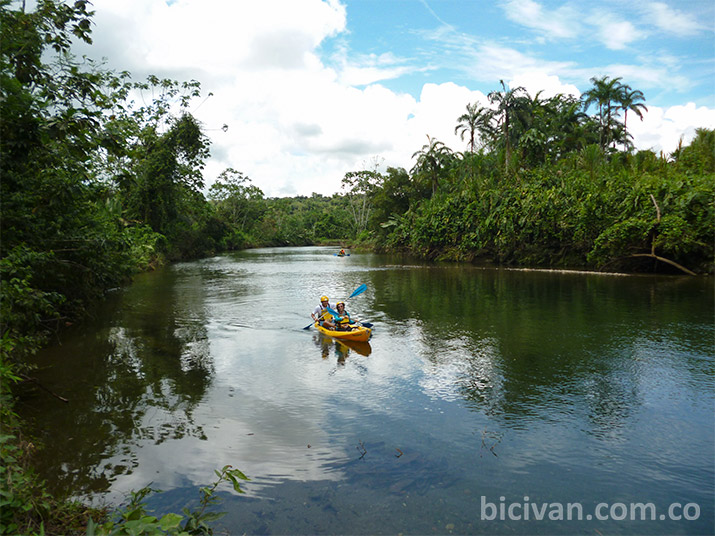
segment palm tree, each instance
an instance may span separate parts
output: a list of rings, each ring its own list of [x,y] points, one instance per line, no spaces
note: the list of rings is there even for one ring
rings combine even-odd
[[[620,109],[624,110],[624,128],[627,138],[627,114],[629,110],[634,112],[643,121],[643,111],[648,111],[647,107],[641,101],[645,101],[644,94],[639,90],[634,90],[628,85],[623,85],[621,88],[620,105]]]
[[[623,85],[620,83],[621,77],[611,79],[607,76],[603,76],[601,79],[594,77],[589,80],[593,83],[593,87],[582,95],[584,109],[587,109],[591,104],[598,103],[598,111],[599,121],[601,128],[600,144],[603,149],[610,144],[611,138],[611,127],[613,123],[615,109],[617,114],[618,107],[613,103],[619,103],[621,98]]]
[[[611,140],[615,148],[618,145],[622,145],[626,151],[630,151],[634,146],[632,139],[632,135],[627,132],[625,128],[625,125],[617,121],[614,121],[610,130],[611,134]]]
[[[577,151],[590,143],[587,125],[590,118],[585,112],[581,111],[581,101],[574,97],[558,94],[548,100],[548,109],[550,113],[550,122],[549,126],[550,142],[553,146],[552,153],[557,159],[572,151]]]
[[[526,89],[520,86],[513,89],[507,90],[503,80],[500,80],[502,91],[493,91],[488,94],[488,98],[492,104],[497,104],[497,109],[493,112],[498,118],[498,123],[503,129],[503,134],[505,146],[505,170],[508,171],[509,165],[511,158],[511,143],[510,139],[511,135],[510,124],[523,100]]]
[[[423,172],[428,175],[432,184],[432,195],[435,195],[438,185],[440,172],[448,162],[452,156],[452,151],[441,142],[427,135],[428,141],[421,149],[413,154],[412,158],[417,157],[417,162],[410,172],[415,173]]]
[[[542,91],[538,91],[533,98],[527,93],[518,99],[515,116],[519,120],[511,123],[512,139],[518,142],[522,158],[530,164],[536,164],[544,161],[547,155],[553,148],[553,142],[560,134],[554,130],[555,117],[557,112],[558,96],[551,99],[541,99]]]
[[[465,133],[469,133],[469,151],[475,153],[475,136],[477,132],[483,132],[488,131],[488,127],[490,119],[490,115],[489,110],[478,105],[478,103],[471,103],[466,105],[467,112],[457,118],[458,123],[455,128],[454,133],[460,135],[460,139],[464,140]]]

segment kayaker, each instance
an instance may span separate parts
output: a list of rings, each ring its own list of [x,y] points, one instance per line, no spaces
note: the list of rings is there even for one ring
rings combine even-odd
[[[353,323],[353,322],[349,314],[345,308],[345,304],[343,301],[339,301],[336,305],[336,309],[339,315],[333,319],[337,327],[337,330],[343,331],[347,331],[353,328],[349,325]]]
[[[335,329],[335,324],[332,320],[332,315],[329,314],[327,310],[329,308],[333,309],[336,307],[329,303],[329,299],[327,295],[323,295],[320,299],[320,304],[316,307],[311,315],[314,321],[319,321],[320,325],[321,325],[329,329]]]
[[[339,253],[340,256],[344,256],[346,253],[344,249],[341,249]]]

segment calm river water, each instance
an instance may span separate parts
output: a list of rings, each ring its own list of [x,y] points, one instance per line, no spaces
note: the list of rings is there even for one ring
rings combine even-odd
[[[43,390],[30,391],[20,408],[47,446],[40,466],[51,487],[96,501],[123,502],[127,492],[150,484],[165,491],[149,500],[156,515],[198,503],[198,488],[215,480],[214,470],[230,463],[250,477],[243,496],[221,487],[223,518],[214,526],[233,534],[712,534],[714,527],[715,479],[715,337],[713,279],[498,270],[466,266],[421,264],[368,253],[336,258],[336,248],[280,248],[252,250],[173,266],[138,277],[130,287],[115,292],[89,322],[75,328],[38,358],[40,383],[70,401],[66,405]],[[349,348],[304,328],[321,293],[335,300],[346,297],[364,282],[368,291],[348,301],[348,311],[375,325],[370,343]]]

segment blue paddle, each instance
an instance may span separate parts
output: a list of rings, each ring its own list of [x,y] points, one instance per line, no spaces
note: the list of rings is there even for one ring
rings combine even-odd
[[[363,284],[359,286],[348,298],[349,299],[354,297],[357,296],[365,291],[367,287],[366,284]]]
[[[353,292],[348,298],[349,299],[357,296],[363,293],[367,288],[366,284],[362,284],[357,288]],[[337,315],[337,313],[329,308],[328,307],[328,312],[333,315]],[[313,322],[302,329],[307,330],[312,326],[313,326],[314,322]]]
[[[303,328],[303,330],[307,330],[314,325],[315,321],[311,322],[310,324]],[[322,318],[322,314],[321,317],[318,318]]]

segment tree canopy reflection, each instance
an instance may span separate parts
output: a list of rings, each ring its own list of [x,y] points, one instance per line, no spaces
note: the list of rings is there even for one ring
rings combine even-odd
[[[147,274],[130,287],[118,301],[106,304],[106,309],[97,312],[97,332],[91,326],[76,334],[70,334],[61,346],[50,348],[39,357],[40,365],[51,367],[37,372],[42,383],[57,392],[73,391],[69,405],[61,405],[41,392],[31,393],[33,418],[38,435],[54,455],[40,461],[41,473],[52,475],[51,482],[58,492],[81,496],[106,490],[116,476],[130,473],[138,464],[134,447],[143,444],[159,444],[167,440],[186,437],[207,438],[201,425],[195,421],[193,412],[204,396],[212,380],[214,366],[210,353],[201,293],[187,293],[173,285],[173,278],[163,273],[160,279]],[[58,420],[67,434],[50,436],[44,430],[56,430]],[[114,315],[107,329],[104,314]],[[52,459],[63,459],[61,467],[53,464]],[[54,420],[52,427],[43,424]]]
[[[679,278],[621,277],[571,273],[562,274],[501,270],[483,270],[470,266],[426,266],[371,272],[375,298],[374,309],[384,312],[387,322],[394,326],[418,325],[425,359],[431,364],[428,374],[441,375],[449,368],[451,377],[445,379],[446,385],[472,406],[499,420],[506,427],[522,427],[532,420],[554,414],[555,409],[566,417],[576,411],[585,417],[592,427],[586,432],[600,438],[614,439],[643,403],[642,370],[649,356],[638,356],[638,349],[645,340],[658,340],[664,345],[699,344],[680,331],[683,327],[708,317],[708,300],[692,301],[692,316],[682,317],[687,309],[667,307],[673,294],[660,289],[701,283]],[[668,360],[667,366],[687,372],[703,369],[694,362]],[[708,353],[704,342],[691,356],[697,362],[699,351]],[[435,381],[430,388],[438,389]]]

